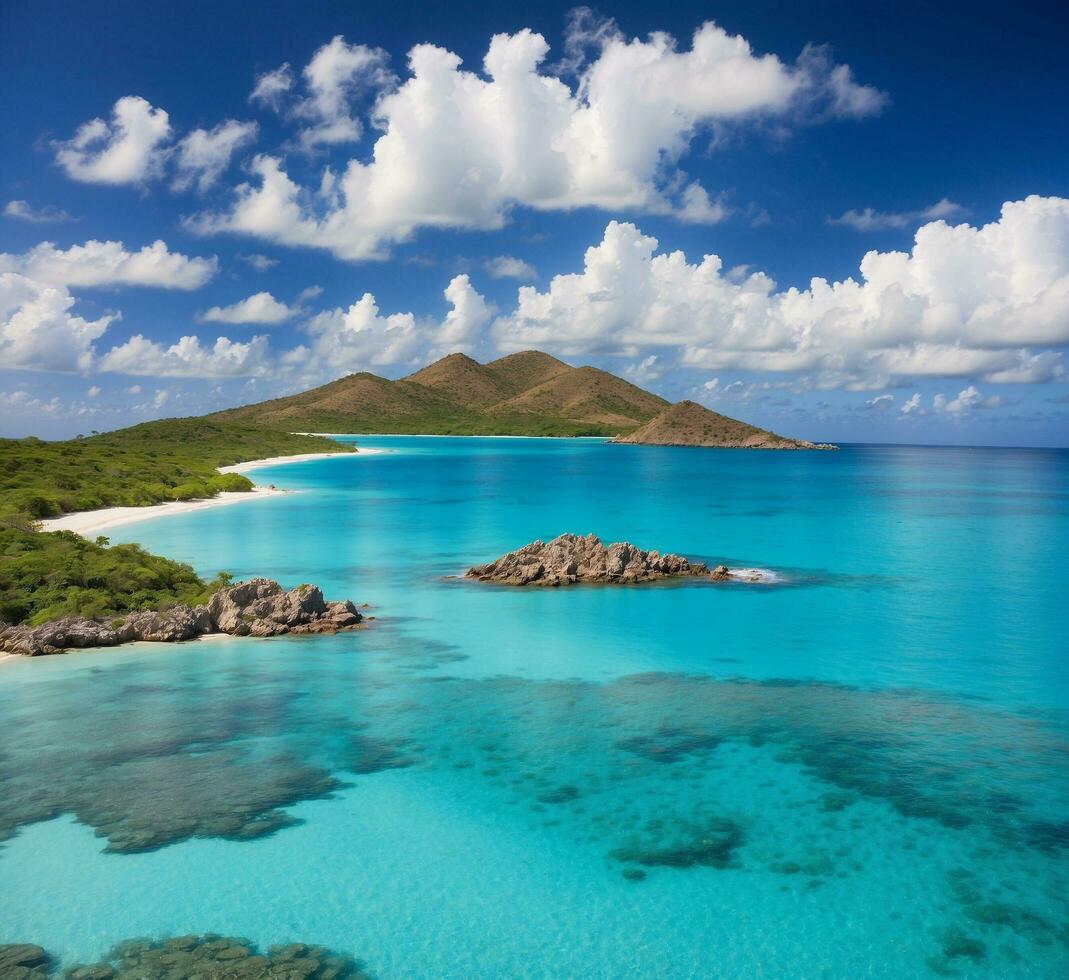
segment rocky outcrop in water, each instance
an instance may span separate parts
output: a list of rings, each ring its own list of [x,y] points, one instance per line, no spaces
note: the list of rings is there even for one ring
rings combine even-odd
[[[182,936],[159,940],[133,939],[118,944],[99,963],[70,966],[61,975],[68,980],[111,980],[115,978],[153,978],[157,980],[183,980],[194,977],[204,980],[238,980],[242,978],[274,978],[278,980],[363,980],[368,977],[361,963],[349,955],[334,952],[324,947],[297,943],[271,946],[262,954],[249,939],[209,934]],[[58,976],[58,960],[36,944],[0,945],[0,977],[12,980],[38,980]]]
[[[487,582],[518,586],[557,586],[581,583],[637,583],[673,577],[706,576],[710,571],[704,563],[691,561],[682,556],[643,550],[628,542],[618,542],[606,546],[594,535],[563,534],[548,542],[538,540],[487,564],[471,568],[465,573],[465,577]]]
[[[325,601],[319,587],[305,584],[286,592],[276,581],[259,578],[220,590],[204,606],[178,606],[162,611],[135,612],[109,621],[75,616],[69,616],[36,626],[0,626],[0,652],[32,656],[59,653],[71,649],[110,646],[135,641],[178,642],[213,633],[265,637],[289,633],[332,633],[357,626],[364,619],[351,601]]]

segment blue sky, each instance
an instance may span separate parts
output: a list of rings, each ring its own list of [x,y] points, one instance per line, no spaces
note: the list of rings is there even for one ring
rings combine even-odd
[[[202,3],[171,5],[6,2],[0,10],[0,119],[0,433],[63,436],[165,415],[193,414],[301,389],[358,369],[396,378],[455,348],[485,359],[530,346],[611,369],[672,399],[685,397],[788,434],[835,440],[1024,445],[1069,445],[1069,169],[1069,73],[1063,65],[1069,15],[1056,4],[845,4],[612,4],[578,14],[570,5],[481,5]]]

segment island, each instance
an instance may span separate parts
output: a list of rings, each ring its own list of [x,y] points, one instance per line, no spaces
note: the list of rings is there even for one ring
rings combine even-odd
[[[632,432],[615,437],[611,442],[619,444],[774,450],[829,450],[838,448],[831,444],[788,438],[720,414],[689,400],[683,400],[671,406]]]
[[[206,421],[306,432],[409,434],[559,436],[604,436],[634,444],[803,449],[831,447],[802,440],[789,439],[716,413],[688,400],[674,405],[660,396],[593,366],[574,367],[542,351],[527,350],[483,364],[462,353],[453,353],[403,378],[393,381],[362,371],[298,394],[226,410],[208,417]]]
[[[547,542],[537,540],[486,564],[468,568],[465,578],[504,585],[554,587],[588,583],[634,584],[663,579],[693,577],[718,582],[731,580],[735,576],[726,566],[718,565],[711,571],[705,563],[692,561],[683,556],[643,550],[628,542],[617,542],[605,546],[595,534],[580,535],[565,533]]]

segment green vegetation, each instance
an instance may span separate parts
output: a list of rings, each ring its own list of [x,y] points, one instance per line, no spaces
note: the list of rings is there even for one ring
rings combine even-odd
[[[453,411],[398,418],[385,415],[362,413],[358,415],[311,411],[300,416],[299,424],[315,431],[399,435],[508,436],[549,437],[610,436],[629,431],[632,427],[618,427],[579,420],[529,415],[494,416],[460,413]]]
[[[223,572],[214,581],[204,582],[189,566],[149,554],[134,543],[109,546],[104,536],[92,543],[71,532],[34,533],[13,528],[0,528],[0,621],[10,624],[27,622],[33,625],[71,613],[100,618],[118,617],[132,611],[164,608],[178,604],[200,604],[231,579]]]
[[[239,474],[219,474],[216,467],[272,456],[344,450],[349,448],[327,438],[299,435],[253,426],[191,418],[150,422],[109,433],[60,442],[45,442],[38,439],[0,440],[0,526],[30,528],[33,521],[66,513],[112,506],[142,506],[161,502],[209,497],[223,491],[248,491],[253,483]]]
[[[38,439],[0,440],[0,622],[36,624],[68,614],[107,619],[133,611],[164,608],[178,604],[199,604],[230,580],[224,572],[210,583],[200,579],[189,566],[152,555],[135,545],[108,546],[107,537],[92,543],[71,532],[37,532],[35,521],[60,514],[112,506],[135,506],[212,496],[221,491],[249,491],[253,485],[244,475],[219,473],[216,468],[248,460],[282,455],[349,450],[347,446],[325,438],[304,436],[252,426],[190,418],[150,422],[109,433],[60,442],[45,442]]]

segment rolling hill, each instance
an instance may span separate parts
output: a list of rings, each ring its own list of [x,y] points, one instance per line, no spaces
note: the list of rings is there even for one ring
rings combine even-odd
[[[303,393],[217,413],[211,418],[301,431],[412,434],[482,434],[570,436],[581,435],[614,435],[632,431],[668,407],[668,402],[613,375],[592,367],[573,367],[539,351],[525,351],[482,364],[463,354],[452,354],[404,378],[392,381],[368,373],[354,374]]]
[[[508,355],[483,365],[462,353],[453,353],[399,380],[389,380],[366,372],[351,375],[302,393],[216,413],[209,419],[300,432],[480,435],[575,436],[614,436],[619,443],[764,448],[816,448],[811,443],[787,438],[726,417],[686,400],[675,405],[606,371],[589,366],[574,367],[540,351],[531,350]]]

